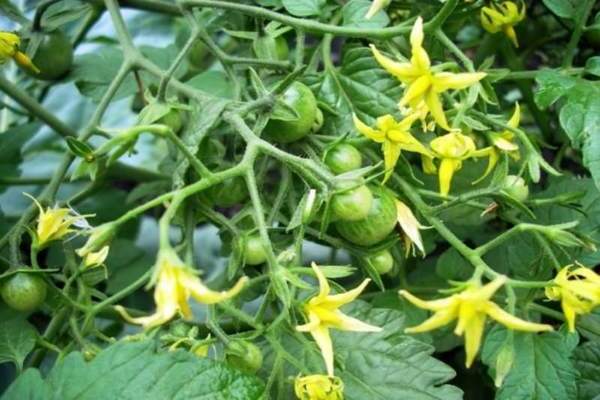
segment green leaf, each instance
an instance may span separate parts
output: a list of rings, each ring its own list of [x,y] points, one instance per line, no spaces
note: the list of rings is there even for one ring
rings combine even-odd
[[[369,125],[379,116],[398,112],[397,102],[402,93],[402,89],[398,82],[379,66],[372,56],[371,51],[365,47],[350,46],[346,45],[340,69],[326,69],[325,73],[320,76],[309,77],[308,80],[312,90],[320,101],[337,111],[337,115],[328,117],[322,130],[327,131],[340,135],[353,130],[352,113],[356,113],[359,118]]]
[[[432,357],[433,347],[402,333],[406,325],[404,314],[396,310],[375,308],[362,301],[356,301],[342,309],[345,314],[382,328],[382,332],[374,333],[346,332],[331,330],[336,364],[336,373],[344,382],[346,400],[435,399],[453,400],[462,398],[462,390],[446,383],[456,375],[452,369],[440,361]],[[295,355],[299,362],[312,374],[323,370],[323,362],[315,344],[311,347],[305,344],[309,337],[289,330],[281,343],[287,351]],[[292,376],[298,374],[298,370],[291,367],[284,372]]]
[[[186,351],[158,352],[153,341],[132,342],[121,341],[103,350],[90,362],[85,362],[82,354],[78,352],[71,353],[63,360],[58,362],[44,381],[37,370],[29,370],[15,381],[5,394],[3,400],[41,399],[48,400],[107,400],[112,399],[179,400],[197,398],[205,400],[258,400],[264,398],[264,385],[257,378],[245,375],[211,359],[198,357]],[[29,397],[31,393],[35,393],[35,397]]]
[[[93,5],[74,0],[63,0],[49,6],[43,14],[41,23],[44,28],[51,31],[56,29],[70,22],[83,19],[86,15],[88,13],[93,10]]]
[[[576,382],[578,373],[570,359],[571,349],[568,344],[567,339],[559,333],[553,332],[541,334],[514,332],[514,359],[512,368],[496,394],[496,400],[513,400],[517,399],[540,400],[578,400]],[[482,360],[489,368],[494,368],[497,354],[507,335],[507,329],[496,327],[487,334],[482,354]]]
[[[572,87],[576,84],[575,78],[550,70],[546,70],[539,73],[536,77],[536,81],[538,85],[538,88],[535,93],[535,102],[539,107],[544,109],[550,106],[566,93]]]
[[[382,10],[377,13],[370,19],[366,19],[365,17],[371,5],[372,1],[370,0],[352,0],[346,3],[342,9],[343,25],[361,28],[381,28],[387,26],[389,23],[389,18],[384,10]]]
[[[2,323],[0,326],[0,364],[6,362],[12,362],[17,366],[18,370],[22,369],[23,363],[27,355],[32,351],[35,346],[37,333],[34,327],[26,320],[22,314],[16,314],[4,307],[0,311],[0,316]]]
[[[315,15],[319,15],[326,1],[324,0],[282,0],[283,7],[287,10],[286,11],[295,16],[302,17],[312,16]]]
[[[473,268],[472,265],[453,248],[450,248],[443,253],[437,260],[436,267],[436,274],[445,280],[462,281],[468,280],[471,277]]]
[[[600,56],[596,56],[590,58],[586,60],[585,68],[585,72],[596,76],[600,76]]]
[[[579,391],[578,400],[594,400],[600,393],[600,342],[588,342],[575,349],[572,359],[577,369],[581,375],[578,381],[578,387]]]
[[[216,97],[231,99],[233,98],[234,89],[232,84],[225,73],[221,71],[209,70],[195,76],[185,83],[197,89]]]
[[[577,0],[543,0],[543,2],[553,13],[562,18],[574,19],[577,13],[577,9],[576,6],[578,5]]]

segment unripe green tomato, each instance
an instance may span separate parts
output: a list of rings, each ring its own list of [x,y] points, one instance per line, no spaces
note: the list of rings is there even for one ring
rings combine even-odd
[[[373,195],[366,185],[363,185],[345,192],[334,195],[331,201],[331,208],[334,215],[337,219],[345,221],[358,221],[366,218],[369,213],[373,199]]]
[[[283,61],[288,59],[289,55],[289,47],[286,39],[281,36],[275,38],[267,35],[257,38],[253,43],[253,50],[258,59],[275,60],[279,60]]]
[[[261,368],[263,361],[263,355],[259,347],[250,342],[238,340],[229,344],[226,353],[226,359],[229,364],[242,371],[250,374],[254,374]]]
[[[56,80],[61,78],[69,72],[73,62],[73,48],[69,38],[61,30],[56,30],[52,32],[44,34],[32,60],[35,65],[41,72],[38,73],[26,71],[29,75],[35,78],[43,80]]]
[[[600,28],[596,28],[588,29],[587,29],[584,34],[585,39],[595,48],[600,48]],[[592,24],[589,25],[596,25],[600,26],[600,12],[598,12],[595,16]]]
[[[389,250],[385,249],[378,252],[368,257],[368,260],[378,273],[381,275],[389,273],[393,268],[394,264],[394,260],[392,255]]]
[[[273,141],[280,143],[290,143],[301,139],[310,133],[316,118],[318,109],[316,99],[310,88],[300,82],[296,81],[288,87],[283,96],[282,99],[286,104],[296,111],[299,117],[294,120],[283,120],[271,119],[267,124],[264,131],[266,136]]]
[[[225,208],[233,206],[242,202],[247,198],[248,194],[246,183],[242,177],[235,177],[226,180],[220,184],[212,186],[207,192],[208,197],[215,206]]]
[[[341,237],[355,244],[362,246],[370,246],[382,241],[393,231],[397,221],[397,212],[394,198],[387,189],[376,186],[369,186],[373,196],[373,200],[367,217],[359,221],[336,221],[335,226]]]
[[[208,47],[201,39],[197,39],[192,46],[189,51],[187,56],[189,62],[194,68],[199,69],[204,69],[209,62],[210,58],[209,56],[210,52]]]
[[[267,258],[267,255],[261,240],[258,235],[251,235],[246,238],[245,243],[244,254],[245,258],[245,263],[252,266],[261,264],[265,262]]]
[[[521,202],[527,200],[529,193],[529,189],[524,179],[519,176],[513,175],[509,175],[505,177],[502,187],[504,191],[508,194]]]
[[[353,170],[358,169],[362,166],[362,154],[353,146],[346,143],[340,143],[329,150],[326,155],[324,162],[335,174],[342,174]]]
[[[157,121],[158,124],[162,124],[170,127],[172,131],[176,134],[182,129],[183,125],[183,116],[181,110],[175,108],[171,108],[171,110]]]
[[[2,285],[0,289],[1,297],[8,306],[16,310],[24,312],[30,312],[35,310],[43,304],[46,298],[47,292],[47,286],[43,278],[35,274],[22,272],[18,272],[7,279]]]

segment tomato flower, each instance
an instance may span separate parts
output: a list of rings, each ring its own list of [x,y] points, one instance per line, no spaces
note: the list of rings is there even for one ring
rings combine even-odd
[[[343,383],[339,377],[333,377],[325,375],[311,375],[302,377],[300,376],[296,378],[294,387],[296,396],[300,400],[343,400]]]
[[[7,60],[12,58],[19,66],[39,74],[39,70],[25,54],[19,51],[20,39],[15,33],[0,31],[0,64],[4,64]]]
[[[153,279],[155,283],[154,299],[157,306],[156,312],[150,316],[135,318],[130,317],[123,307],[117,306],[117,309],[126,320],[132,323],[143,325],[146,330],[167,322],[179,312],[186,319],[192,319],[192,313],[188,303],[190,296],[203,304],[214,304],[232,298],[239,293],[247,281],[246,277],[241,278],[230,290],[219,292],[213,291],[206,287],[192,269],[184,263],[172,249],[164,249],[159,252]]]
[[[33,200],[39,211],[38,221],[35,233],[35,244],[38,248],[42,248],[50,242],[64,238],[68,234],[75,231],[71,227],[76,225],[81,222],[85,222],[85,216],[76,215],[68,208],[49,207],[44,209],[36,199],[28,194],[24,193],[25,195]]]
[[[365,16],[366,20],[371,18],[380,11],[386,8],[391,2],[391,0],[373,0],[369,9],[366,15]]]
[[[417,118],[417,114],[411,114],[398,122],[389,114],[377,118],[376,123],[377,129],[371,128],[361,121],[353,114],[353,118],[356,129],[366,137],[378,143],[382,143],[382,149],[384,156],[384,164],[385,170],[384,183],[389,179],[400,156],[402,150],[419,153],[431,157],[432,153],[409,132],[412,124]]]
[[[499,306],[490,300],[494,294],[508,279],[502,275],[483,286],[477,281],[469,282],[463,291],[442,299],[427,301],[422,300],[414,296],[407,291],[401,289],[400,294],[417,307],[435,312],[431,317],[419,325],[405,329],[405,333],[420,333],[433,330],[445,325],[458,319],[454,334],[465,337],[466,367],[471,366],[477,354],[481,344],[485,323],[488,316],[510,329],[531,332],[550,331],[554,329],[549,325],[529,322],[521,319],[505,311]]]
[[[95,252],[90,252],[84,256],[84,264],[85,268],[98,266],[103,264],[107,257],[109,252],[109,246],[103,246],[99,251]]]
[[[334,366],[333,349],[329,329],[333,328],[346,331],[367,332],[380,332],[382,328],[370,325],[359,320],[348,316],[339,311],[340,307],[351,302],[356,299],[368,284],[371,279],[366,279],[357,287],[347,292],[333,295],[330,294],[330,287],[325,276],[317,265],[313,262],[312,267],[319,281],[319,293],[308,301],[304,308],[308,321],[306,324],[297,326],[296,330],[300,332],[310,332],[320,349],[325,362],[327,371],[329,376],[333,376]]]
[[[406,204],[399,200],[396,200],[397,220],[404,233],[404,239],[407,258],[410,253],[415,254],[414,246],[425,256],[425,251],[422,239],[419,230],[425,228],[418,222],[411,209]]]
[[[438,172],[440,193],[444,196],[448,195],[454,173],[462,168],[462,162],[468,158],[475,157],[490,156],[491,148],[488,147],[483,149],[477,150],[473,139],[459,132],[452,132],[432,140],[430,146],[434,153],[436,158],[441,160]],[[427,173],[435,172],[436,168],[433,162],[430,158],[424,158],[424,171]]]
[[[410,41],[412,49],[412,56],[409,62],[400,63],[390,59],[380,53],[374,45],[370,46],[375,58],[383,68],[407,86],[403,96],[399,103],[401,109],[408,106],[423,119],[430,113],[439,126],[450,131],[443,107],[440,94],[451,89],[464,89],[484,78],[486,74],[481,72],[475,73],[462,73],[434,72],[431,67],[431,63],[428,54],[422,46],[424,38],[423,27],[423,20],[419,16],[414,25],[410,37]]]
[[[517,38],[514,26],[524,19],[526,10],[525,5],[522,1],[520,4],[520,8],[514,1],[505,1],[500,4],[492,3],[490,7],[482,7],[480,16],[482,25],[485,30],[491,33],[496,33],[502,31],[511,40],[515,47],[519,47]]]
[[[577,268],[573,269],[573,264],[565,267],[558,273],[553,282],[554,286],[546,287],[545,292],[547,297],[552,300],[560,301],[568,326],[570,332],[575,332],[575,322],[577,314],[586,314],[592,311],[593,308],[600,305],[600,276],[591,269],[581,266]]]

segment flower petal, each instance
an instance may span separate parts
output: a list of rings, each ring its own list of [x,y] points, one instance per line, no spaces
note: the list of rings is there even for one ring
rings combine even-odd
[[[421,73],[410,63],[403,63],[397,62],[383,55],[375,46],[371,44],[370,47],[375,58],[382,68],[402,82],[405,83],[409,83],[415,80]]]
[[[329,308],[338,308],[355,300],[362,292],[370,282],[370,279],[365,279],[360,285],[353,289],[346,292],[334,295],[328,295],[325,301],[325,306]]]
[[[549,325],[530,322],[519,318],[507,312],[493,302],[488,302],[485,308],[486,314],[498,322],[510,329],[529,332],[553,331],[553,327]]]
[[[512,116],[511,117],[507,123],[508,126],[517,129],[520,123],[520,106],[518,102],[515,105],[515,109]]]
[[[401,153],[402,147],[398,144],[390,140],[386,140],[383,144],[382,149],[383,149],[385,174],[384,176],[383,183],[385,183],[393,173],[397,162]]]
[[[381,327],[374,326],[344,314],[340,311],[336,312],[338,318],[334,327],[337,329],[345,331],[366,332],[379,332],[383,330]]]
[[[317,297],[317,298],[322,299],[326,298],[328,295],[330,291],[330,287],[326,277],[325,276],[321,270],[314,261],[311,265],[311,266],[318,280],[319,286],[319,293]]]
[[[441,101],[438,94],[433,90],[429,90],[426,94],[424,99],[427,106],[437,124],[444,129],[450,130],[443,108]]]
[[[421,76],[410,84],[404,94],[399,103],[399,106],[402,107],[414,101],[423,97],[430,87],[431,85],[430,78],[427,76]]]
[[[439,186],[440,194],[444,196],[448,195],[450,191],[451,183],[454,174],[460,167],[461,163],[457,160],[448,158],[443,158],[440,164],[438,175],[439,179]]]
[[[329,332],[328,328],[324,327],[319,327],[310,331],[313,338],[317,344],[320,350],[326,366],[327,371],[329,376],[334,376],[334,356],[331,338]]]
[[[434,75],[432,79],[432,84],[436,92],[439,93],[452,89],[457,90],[466,88],[483,79],[487,74],[482,72],[472,73],[457,73],[441,72]]]
[[[419,229],[421,228],[421,226],[410,208],[404,203],[396,199],[397,220],[405,234],[409,237],[411,242],[415,244],[422,254],[425,255],[425,251]]]
[[[433,300],[426,301],[419,298],[413,295],[409,292],[405,290],[400,290],[398,293],[411,303],[417,307],[428,310],[433,311],[438,311],[452,307],[453,307],[456,301],[454,297],[449,297]]]
[[[466,367],[469,368],[472,364],[480,348],[485,324],[485,314],[476,313],[467,321],[464,332],[465,339]]]
[[[237,295],[242,289],[248,280],[247,277],[241,277],[231,289],[217,292],[210,289],[203,284],[197,276],[193,276],[187,278],[184,282],[185,287],[189,292],[191,296],[199,302],[205,304],[214,304],[231,298]]]
[[[376,142],[381,143],[385,140],[385,133],[374,129],[370,127],[365,124],[353,113],[353,118],[354,124],[357,130],[362,134],[368,138]]]
[[[446,325],[456,318],[456,313],[452,309],[447,309],[436,312],[429,318],[420,324],[413,327],[409,327],[405,329],[405,333],[421,333],[433,330]]]

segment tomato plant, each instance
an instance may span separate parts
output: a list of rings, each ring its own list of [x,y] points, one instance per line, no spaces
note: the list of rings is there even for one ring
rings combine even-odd
[[[600,228],[600,58],[598,54],[600,2],[592,0],[238,0],[160,0],[28,1],[0,0],[0,382],[0,400],[45,399],[77,400],[140,399],[323,400],[525,399],[600,400]]]

